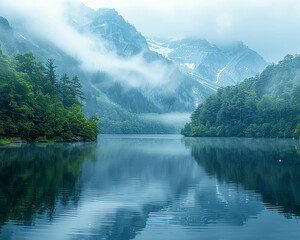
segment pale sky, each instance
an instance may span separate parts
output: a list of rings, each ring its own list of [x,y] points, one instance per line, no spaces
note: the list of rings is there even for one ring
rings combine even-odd
[[[268,62],[274,62],[279,60],[289,53],[293,54],[300,53],[300,0],[81,0],[87,5],[95,9],[107,7],[114,8],[128,21],[137,27],[137,28],[143,35],[160,37],[173,38],[188,36],[195,36],[218,42],[237,40],[243,41],[251,48],[255,50],[263,56]]]

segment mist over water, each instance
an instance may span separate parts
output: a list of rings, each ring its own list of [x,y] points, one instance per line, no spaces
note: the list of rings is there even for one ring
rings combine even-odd
[[[217,239],[256,239],[258,231],[263,239],[297,239],[299,235],[300,198],[299,193],[299,142],[290,140],[274,140],[225,138],[207,138],[195,139],[185,138],[175,135],[102,135],[96,143],[74,144],[57,144],[13,145],[0,148],[0,174],[1,184],[0,199],[1,239],[165,239]]]
[[[141,119],[148,121],[154,122],[165,125],[166,126],[173,126],[177,133],[179,133],[186,123],[190,121],[190,113],[169,113],[161,114],[149,113],[147,114],[141,114]]]

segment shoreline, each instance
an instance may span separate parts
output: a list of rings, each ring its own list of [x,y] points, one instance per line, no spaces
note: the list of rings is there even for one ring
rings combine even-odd
[[[0,146],[3,145],[19,143],[21,144],[34,143],[63,143],[82,142],[94,142],[98,140],[96,138],[95,140],[87,139],[85,140],[81,138],[74,138],[67,140],[62,139],[60,138],[48,139],[44,137],[40,137],[33,141],[28,141],[19,137],[8,137],[4,138],[0,138]]]

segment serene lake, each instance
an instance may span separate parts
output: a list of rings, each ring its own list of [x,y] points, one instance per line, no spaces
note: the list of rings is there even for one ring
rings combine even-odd
[[[194,139],[173,135],[101,135],[97,143],[43,144],[29,144],[4,146],[0,147],[0,239],[35,239],[39,240],[50,239],[145,239],[149,240],[162,239],[180,240],[199,239],[226,239],[230,240],[251,239],[300,239],[300,142],[291,140],[220,138],[204,138]]]

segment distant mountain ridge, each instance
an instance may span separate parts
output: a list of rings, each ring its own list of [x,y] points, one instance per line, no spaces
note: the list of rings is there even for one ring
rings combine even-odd
[[[249,77],[255,76],[256,74],[260,72],[267,66],[267,62],[257,53],[249,48],[241,42],[234,42],[229,44],[219,45],[213,44],[204,39],[194,38],[187,38],[176,40],[157,40],[149,38],[147,39],[149,47],[152,51],[156,51],[175,63],[183,73],[196,77],[203,81],[209,81],[217,87],[222,87],[230,85],[234,85]]]

